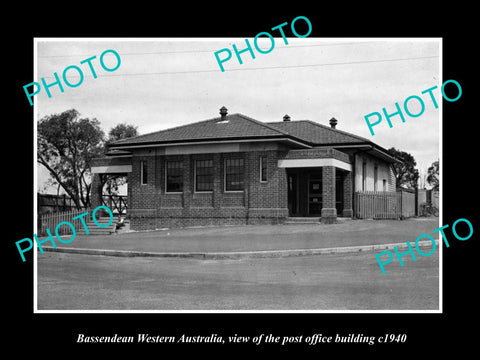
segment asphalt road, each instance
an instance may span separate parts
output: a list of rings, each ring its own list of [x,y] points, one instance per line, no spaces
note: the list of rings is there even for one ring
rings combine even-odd
[[[417,257],[416,263],[408,256],[403,257],[405,267],[400,267],[397,261],[386,265],[386,275],[382,275],[375,257],[375,252],[348,254],[233,260],[206,260],[166,258],[125,258],[58,253],[46,253],[38,257],[38,310],[45,310],[439,310],[439,261],[438,250],[429,257]]]
[[[98,249],[156,252],[223,252],[269,250],[324,248],[381,244],[413,242],[421,234],[432,234],[432,230],[439,227],[438,218],[413,218],[400,221],[396,220],[343,220],[336,224],[315,224],[227,226],[189,228],[125,233],[116,235],[78,235],[71,243],[63,244],[57,241],[57,247],[89,248]],[[47,242],[43,245],[51,246],[51,242]]]

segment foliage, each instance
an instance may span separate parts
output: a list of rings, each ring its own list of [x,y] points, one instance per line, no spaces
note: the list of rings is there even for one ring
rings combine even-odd
[[[110,129],[106,143],[106,147],[105,151],[109,150],[108,149],[108,145],[116,141],[127,138],[138,136],[138,131],[136,126],[125,124],[127,123],[121,123]],[[113,175],[104,175],[102,178],[102,189],[105,185],[105,189],[109,195],[116,194],[118,193],[119,186],[123,185],[127,183],[127,179],[125,176]]]
[[[430,203],[422,203],[421,205],[420,203],[419,216],[432,216],[430,215],[437,216],[438,218],[439,213],[438,208],[437,208],[433,205]]]
[[[127,138],[138,136],[138,131],[136,126],[125,124],[127,123],[121,123],[110,129],[107,140],[107,146],[113,142],[116,141]]]
[[[434,190],[438,191],[439,189],[439,161],[436,161],[432,163],[432,165],[428,168],[427,172],[427,176],[426,180],[429,185],[432,186],[432,190]]]
[[[72,199],[78,209],[90,206],[90,196],[91,180],[90,168],[92,159],[102,155],[104,143],[104,134],[97,119],[81,118],[79,112],[73,108],[58,114],[48,115],[39,120],[37,128],[38,138],[37,162],[43,165],[54,179]]]
[[[419,174],[418,169],[415,168],[416,164],[414,157],[410,154],[406,152],[396,149],[393,147],[388,150],[399,162],[394,163],[394,167],[396,171],[396,187],[399,188],[413,189],[417,187],[417,183],[419,178]]]

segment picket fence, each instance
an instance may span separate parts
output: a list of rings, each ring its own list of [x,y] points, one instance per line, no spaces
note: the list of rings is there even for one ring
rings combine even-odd
[[[78,210],[76,209],[74,210],[43,214],[39,216],[37,225],[38,229],[38,234],[43,236],[48,235],[46,231],[47,227],[52,235],[55,236],[55,230],[58,224],[62,222],[67,222],[72,223],[76,230],[83,228],[82,222],[80,218],[74,220],[72,218],[89,211],[89,215],[84,216],[83,218],[86,223],[90,217],[90,209],[86,209]],[[61,235],[71,234],[72,232],[70,226],[66,225],[61,225],[58,229],[58,234]]]
[[[415,194],[410,192],[400,190],[396,192],[360,191],[355,193],[355,217],[361,219],[401,219],[411,217],[415,215]]]

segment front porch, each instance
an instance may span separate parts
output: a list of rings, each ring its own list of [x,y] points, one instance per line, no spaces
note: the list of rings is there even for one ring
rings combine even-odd
[[[323,177],[323,168],[291,168],[287,169],[288,193],[288,208],[290,217],[322,217],[322,209],[324,209],[323,199],[331,197],[331,194],[324,194]],[[351,194],[350,184],[346,181],[349,176],[349,172],[339,169],[335,169],[335,182],[334,186],[326,186],[328,192],[335,192],[334,197],[331,201],[334,205],[337,216],[342,216],[351,217],[353,213],[352,208],[345,208],[345,193]]]
[[[352,169],[348,155],[329,148],[324,149],[290,150],[284,160],[279,160],[278,167],[286,169],[288,192],[287,190],[289,217],[319,217],[323,223],[334,223],[338,216],[353,217],[352,196],[353,192],[352,183]]]
[[[93,158],[91,171],[93,175],[91,197],[92,207],[94,208],[101,205],[107,206],[115,216],[125,218],[129,207],[129,197],[124,195],[114,195],[105,193],[104,189],[109,177],[125,177],[128,184],[128,175],[132,172],[131,155],[123,153],[119,155],[117,151],[113,154],[102,158]]]

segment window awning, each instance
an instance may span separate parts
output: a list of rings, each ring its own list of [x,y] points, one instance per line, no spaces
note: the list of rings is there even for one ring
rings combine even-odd
[[[92,159],[91,172],[99,174],[113,174],[128,173],[132,172],[132,163],[131,156],[106,156],[108,157],[96,158]]]
[[[278,167],[283,168],[297,168],[312,167],[316,167],[333,166],[348,171],[352,171],[352,167],[351,164],[345,162],[337,159],[331,158],[312,158],[308,159],[286,159],[278,160]]]
[[[132,165],[113,165],[109,166],[95,166],[91,167],[91,172],[94,173],[103,174],[124,173],[128,173],[132,172]]]

